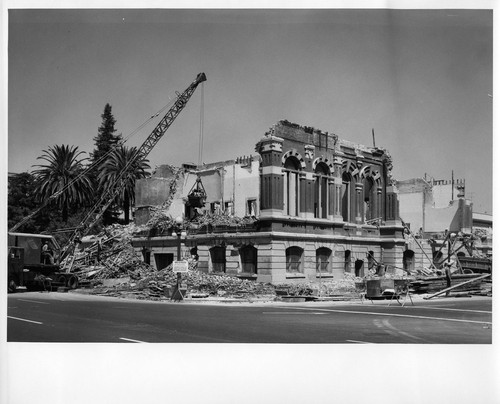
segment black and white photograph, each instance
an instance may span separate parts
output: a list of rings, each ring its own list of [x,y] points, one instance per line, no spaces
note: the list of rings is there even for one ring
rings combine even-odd
[[[253,4],[110,4],[58,2],[41,5],[10,0],[2,8],[4,221],[3,286],[0,403],[119,403],[154,402],[215,403],[376,403],[394,400],[404,403],[499,403],[498,340],[492,324],[498,308],[493,293],[494,126],[494,5],[492,1],[431,3],[415,1],[386,2]]]

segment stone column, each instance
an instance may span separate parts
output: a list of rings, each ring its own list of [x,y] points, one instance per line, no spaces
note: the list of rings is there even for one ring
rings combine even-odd
[[[262,160],[262,169],[260,175],[261,184],[260,185],[260,216],[279,215],[283,215],[283,193],[284,189],[281,162],[283,139],[271,135],[267,135],[262,138],[257,145],[257,149],[261,156]]]
[[[342,159],[339,157],[334,157],[334,179],[333,177],[334,183],[334,211],[333,209],[334,220],[343,221],[342,214],[342,201],[341,197],[342,187]]]
[[[382,218],[379,220],[383,221],[384,220],[383,216],[383,212],[382,193],[383,189],[381,186],[377,186],[376,195],[376,206],[375,213],[377,218]]]
[[[356,183],[355,186],[355,221],[357,224],[361,224],[363,221],[362,215],[361,215],[363,207],[362,206],[363,202],[363,197],[362,193],[363,189],[363,184],[361,183]]]
[[[301,217],[306,217],[307,213],[306,214],[307,210],[308,189],[308,185],[306,181],[306,173],[302,171],[299,174],[299,185],[298,189],[299,195],[299,209],[298,216]]]
[[[334,178],[328,178],[328,214],[327,216],[329,220],[333,220],[335,216],[335,215],[337,188]]]
[[[399,203],[396,191],[392,185],[386,188],[386,208],[385,210],[386,216],[385,220],[387,224],[399,224]]]

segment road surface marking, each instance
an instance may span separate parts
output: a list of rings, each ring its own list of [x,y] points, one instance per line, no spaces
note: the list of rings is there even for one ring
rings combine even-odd
[[[350,342],[364,344],[374,344],[371,342],[362,341],[354,340],[346,340],[346,342]]]
[[[386,319],[382,320],[382,325],[385,327],[390,329],[394,331],[395,332],[392,332],[388,330],[383,330],[393,335],[396,334],[396,336],[398,336],[402,335],[408,338],[410,338],[423,341],[424,339],[413,335],[406,332],[402,331],[395,327],[391,324],[389,319]]]
[[[124,338],[119,338],[119,339],[131,342],[140,343],[146,343],[145,341],[141,341],[132,339]]]
[[[492,314],[492,311],[473,310],[467,309],[462,309],[446,308],[437,306],[431,307],[424,307],[422,306],[418,308],[440,310],[457,311],[464,312],[468,312],[483,313]]]
[[[30,302],[42,304],[50,304],[50,303],[38,301],[32,300],[22,299],[18,299],[18,301]]]
[[[291,314],[295,315],[299,314],[304,314],[306,313],[292,312],[284,312],[276,311],[272,311],[270,312],[262,312],[262,314]],[[328,313],[316,312],[314,313],[309,313],[307,314],[322,315],[326,314]]]
[[[482,321],[469,320],[459,319],[445,318],[437,317],[421,316],[401,314],[391,313],[370,312],[356,311],[345,310],[327,309],[309,308],[300,307],[291,309],[298,310],[313,310],[330,312],[334,312],[348,314],[353,314],[376,315],[394,317],[401,317],[421,319],[436,320],[444,321],[461,322],[471,323],[486,324],[492,324],[492,322]]]
[[[41,322],[39,322],[31,320],[24,319],[11,316],[7,316],[8,318],[31,323],[40,324],[44,324]]]

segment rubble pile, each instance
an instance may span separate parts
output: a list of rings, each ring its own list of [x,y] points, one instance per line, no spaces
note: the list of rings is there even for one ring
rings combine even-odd
[[[363,281],[363,279],[346,273],[343,279],[333,280],[325,280],[320,283],[314,282],[310,282],[298,284],[289,284],[285,283],[276,285],[276,290],[279,295],[298,296],[348,296],[357,294],[356,284]]]
[[[269,284],[265,284],[246,280],[230,276],[200,273],[197,269],[197,261],[190,261],[188,273],[182,273],[181,284],[186,284],[187,290],[187,294],[196,297],[221,296],[230,297],[245,297],[268,296],[274,298],[275,294],[274,287]],[[172,264],[166,268],[158,271],[152,269],[149,271],[142,271],[139,279],[132,278],[122,283],[118,283],[113,286],[103,286],[106,282],[97,282],[91,292],[91,294],[121,297],[132,297],[138,299],[158,300],[167,299],[177,282],[177,274],[172,271]]]
[[[82,252],[77,252],[74,256],[67,259],[73,261],[72,271],[79,276],[80,280],[91,280],[96,281],[104,279],[119,278],[127,276],[133,279],[140,279],[146,274],[155,270],[150,265],[146,264],[132,246],[131,241],[133,234],[141,230],[136,226],[132,225],[126,226],[114,225],[108,227],[98,235],[93,237],[89,245],[85,247]]]
[[[242,218],[229,214],[225,212],[216,212],[212,213],[206,212],[203,214],[198,216],[193,222],[194,226],[199,227],[207,226],[211,226],[215,227],[220,226],[237,227],[253,225],[256,221],[255,217],[250,216],[246,216]]]

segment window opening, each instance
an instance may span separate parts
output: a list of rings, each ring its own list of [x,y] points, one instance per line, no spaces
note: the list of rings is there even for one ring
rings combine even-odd
[[[210,253],[212,262],[213,272],[226,272],[226,248],[224,247],[214,247],[210,249]]]
[[[331,250],[327,248],[323,247],[322,247],[316,250],[316,271],[320,273],[329,272],[330,272],[330,268]]]
[[[249,216],[253,216],[253,217],[257,216],[257,203],[256,199],[248,199],[247,202],[246,211],[246,215]]]
[[[344,253],[344,272],[350,273],[351,271],[351,252],[350,250],[346,250]]]
[[[255,274],[257,273],[257,249],[252,246],[245,246],[240,249],[240,254],[242,266],[242,271],[246,273],[250,273]]]
[[[364,261],[360,259],[357,259],[355,262],[355,276],[358,277],[363,277],[364,275]]]
[[[289,273],[302,273],[302,260],[303,250],[298,247],[290,247],[286,249],[286,271]]]
[[[327,218],[328,196],[328,178],[330,171],[328,167],[325,163],[321,162],[316,166],[315,171],[316,178],[315,185],[315,208],[314,213],[316,218]]]
[[[351,213],[351,206],[352,182],[352,178],[348,173],[344,173],[342,177],[342,185],[341,196],[342,202],[342,213],[343,221],[348,222],[350,221]]]
[[[285,176],[284,181],[285,193],[284,191],[285,199],[285,213],[290,216],[298,216],[299,210],[299,170],[300,166],[298,160],[294,157],[288,157],[285,162],[284,167]]]

